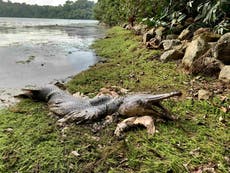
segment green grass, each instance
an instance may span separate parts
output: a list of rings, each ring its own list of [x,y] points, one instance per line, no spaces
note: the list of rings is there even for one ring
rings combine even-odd
[[[107,39],[99,40],[93,45],[94,50],[95,49],[99,56],[107,58],[107,62],[102,64],[98,64],[90,69],[78,75],[71,81],[66,85],[72,93],[73,92],[80,91],[84,93],[92,93],[96,92],[101,88],[107,86],[118,85],[122,87],[126,88],[132,91],[150,91],[155,92],[170,91],[176,89],[184,89],[183,81],[184,82],[190,79],[185,75],[178,70],[178,66],[174,63],[162,63],[157,60],[151,60],[154,56],[160,53],[159,51],[148,50],[144,48],[140,41],[141,41],[140,37],[136,37],[130,32],[126,30],[121,30],[118,26],[109,31]]]
[[[229,171],[230,144],[229,127],[230,114],[222,112],[221,107],[227,107],[230,103],[229,99],[224,102],[220,100],[220,96],[217,96],[207,101],[199,101],[195,99],[183,97],[181,100],[166,100],[163,104],[179,117],[179,121],[164,123],[160,122],[156,122],[156,127],[159,132],[152,136],[148,135],[145,129],[141,128],[136,128],[125,133],[125,136],[121,139],[116,138],[113,134],[116,124],[114,123],[98,130],[96,130],[95,124],[83,125],[72,125],[64,131],[55,125],[56,119],[48,115],[46,104],[25,100],[16,106],[9,109],[0,111],[0,151],[1,155],[0,164],[0,173],[7,173],[17,172],[28,173],[34,172],[44,173],[51,172],[55,173],[78,172],[108,172],[112,173],[129,172],[183,173],[198,169],[203,166],[214,168],[217,173],[224,173]],[[99,56],[106,58],[108,62],[98,64],[86,71],[74,77],[75,78],[66,85],[69,91],[73,92],[79,91],[90,96],[94,96],[102,87],[115,85],[120,87],[127,88],[131,91],[146,91],[155,93],[176,90],[182,90],[185,96],[189,87],[185,84],[192,79],[183,73],[175,62],[166,63],[162,63],[157,60],[152,60],[155,55],[160,52],[145,49],[140,42],[140,37],[134,35],[129,31],[116,27],[109,30],[107,39],[98,40],[93,46]],[[79,157],[71,154],[72,151],[78,151]],[[224,120],[220,122],[220,117]],[[96,124],[100,126],[100,121]],[[208,82],[212,82],[210,78]]]

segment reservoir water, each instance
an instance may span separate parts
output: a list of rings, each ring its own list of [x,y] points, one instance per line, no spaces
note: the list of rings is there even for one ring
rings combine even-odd
[[[43,85],[52,81],[57,80],[65,79],[86,69],[97,62],[97,58],[94,53],[90,48],[90,46],[95,39],[102,37],[104,33],[104,29],[98,25],[98,22],[94,20],[80,20],[46,19],[16,18],[0,18],[0,88],[21,88],[30,85]]]

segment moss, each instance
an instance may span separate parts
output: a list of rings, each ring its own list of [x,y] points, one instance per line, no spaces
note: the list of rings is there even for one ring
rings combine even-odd
[[[149,136],[144,128],[136,128],[126,133],[123,139],[117,139],[113,134],[116,124],[112,124],[98,130],[97,129],[100,125],[100,121],[94,124],[82,125],[72,125],[63,131],[55,125],[55,119],[48,115],[46,104],[25,100],[16,106],[9,109],[0,111],[0,151],[1,155],[0,166],[0,172],[70,172],[108,172],[112,173],[127,172],[161,172],[165,173],[173,172],[178,173],[196,170],[203,166],[213,165],[216,172],[227,173],[229,170],[229,164],[226,158],[229,158],[230,148],[229,127],[230,114],[222,112],[221,107],[226,107],[230,104],[229,99],[224,102],[220,100],[219,96],[217,96],[208,101],[199,101],[195,99],[187,98],[178,101],[174,100],[166,100],[163,104],[179,117],[178,121],[165,123],[157,122],[156,127],[158,131],[154,136]],[[152,60],[155,55],[160,53],[152,50],[147,50],[139,43],[140,37],[134,35],[129,31],[116,27],[110,30],[106,39],[98,40],[93,46],[98,55],[108,59],[105,63],[98,64],[74,77],[74,79],[67,84],[68,89],[72,92],[80,91],[91,96],[95,95],[101,87],[115,85],[127,88],[132,91],[139,91],[162,92],[176,90],[181,90],[185,91],[189,88],[186,84],[190,79],[190,77],[182,73],[176,63],[172,62],[163,64],[157,60]],[[71,154],[72,150],[78,152],[79,156]],[[224,118],[224,122],[219,120]]]

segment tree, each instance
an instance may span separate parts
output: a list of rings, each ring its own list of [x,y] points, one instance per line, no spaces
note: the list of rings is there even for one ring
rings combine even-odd
[[[66,3],[62,6],[55,7],[53,6],[44,6],[32,5],[28,5],[24,3],[23,4],[17,3],[13,3],[9,1],[7,2],[2,1],[4,0],[0,0],[0,16],[3,17],[26,17],[47,18],[59,18],[80,19],[92,19],[93,15],[92,16],[93,12],[94,2],[86,0],[79,0],[74,2],[72,1],[66,1]]]
[[[217,31],[221,33],[229,31],[230,26],[229,22],[230,14],[230,0],[164,0],[160,1],[156,0],[98,0],[98,2],[95,6],[94,10],[94,14],[95,18],[109,25],[115,25],[129,21],[132,25],[135,21],[139,22],[142,21],[149,25],[154,26],[164,25],[172,28],[175,25],[185,22],[189,18],[194,20],[197,25],[206,27],[214,27]]]

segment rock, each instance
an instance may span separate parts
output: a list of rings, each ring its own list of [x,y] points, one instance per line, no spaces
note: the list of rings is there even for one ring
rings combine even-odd
[[[160,38],[155,37],[153,38],[148,42],[146,43],[146,47],[150,49],[158,49],[162,47],[161,40]]]
[[[215,50],[214,49],[217,43],[215,42],[208,42],[208,47],[212,48],[211,49],[211,50]]]
[[[206,32],[210,32],[211,31],[210,28],[201,28],[197,29],[194,33],[194,36],[199,35],[202,33]]]
[[[124,23],[123,25],[122,23],[122,28],[126,28],[129,24],[128,23]]]
[[[136,25],[133,27],[133,31],[134,30],[136,35],[140,35],[141,33],[141,29],[142,29],[141,25]]]
[[[205,56],[201,56],[201,57],[195,60],[189,70],[190,74],[196,75],[198,74],[202,74],[206,76],[218,76],[219,73],[221,69],[222,65],[222,63],[218,60],[212,57]]]
[[[201,89],[201,90],[198,91],[198,100],[208,100],[212,94],[210,94],[212,93],[206,90]]]
[[[192,33],[188,28],[187,28],[183,30],[178,37],[178,39],[183,40],[187,40],[191,39],[193,34]]]
[[[188,46],[188,41],[187,40],[183,40],[182,42],[181,40],[181,44],[173,47],[173,49],[177,50],[184,53],[186,49]]]
[[[174,34],[170,34],[166,36],[166,40],[177,39],[178,37],[178,35]]]
[[[201,55],[207,51],[208,47],[207,45],[209,45],[200,37],[198,37],[198,38],[194,40],[190,43],[186,49],[185,54],[183,58],[182,63],[185,68],[185,69],[189,69],[195,60],[199,58],[200,56]]]
[[[154,35],[150,34],[148,32],[144,34],[143,37],[143,43],[146,44],[146,42],[150,41],[153,37],[154,39]]]
[[[167,50],[174,49],[172,48],[181,44],[181,41],[177,39],[173,39],[171,40],[164,40],[162,41],[164,50]]]
[[[200,37],[207,42],[217,42],[219,40],[220,36],[219,34],[216,34],[212,32],[201,30],[199,32],[199,28],[196,32],[197,32],[195,36],[194,34],[193,40],[194,40],[199,37]]]
[[[159,27],[155,30],[155,34],[159,37],[161,38],[163,36],[164,32],[166,29],[167,28],[161,26]]]
[[[230,32],[227,33],[222,36],[221,37],[218,41],[216,45],[213,50],[213,56],[223,62],[224,64],[229,65],[230,65]]]
[[[218,76],[221,69],[223,65],[220,61],[212,57],[212,51],[211,47],[209,50],[193,62],[189,70],[189,73],[194,75],[201,74],[205,75],[206,76]]]
[[[141,35],[142,33],[142,35],[146,32],[147,28],[147,25],[135,25],[133,28],[134,31],[136,35]]]
[[[227,83],[230,83],[230,65],[227,65],[225,66],[221,69],[219,76],[219,79]]]
[[[129,24],[125,26],[125,29],[130,30],[133,28],[130,24]]]
[[[167,61],[182,59],[182,58],[184,54],[181,52],[177,50],[170,50],[166,51],[161,55],[160,60],[164,62],[169,62]]]
[[[151,39],[155,37],[156,33],[155,35],[155,28],[153,28],[147,31],[147,32],[143,34],[143,43],[145,44],[151,40]]]
[[[149,30],[148,31],[147,33],[155,36],[155,28],[153,28]]]
[[[156,34],[155,33],[155,28],[153,28],[147,31],[147,32],[143,34],[143,43],[145,44],[153,38],[154,38]]]

